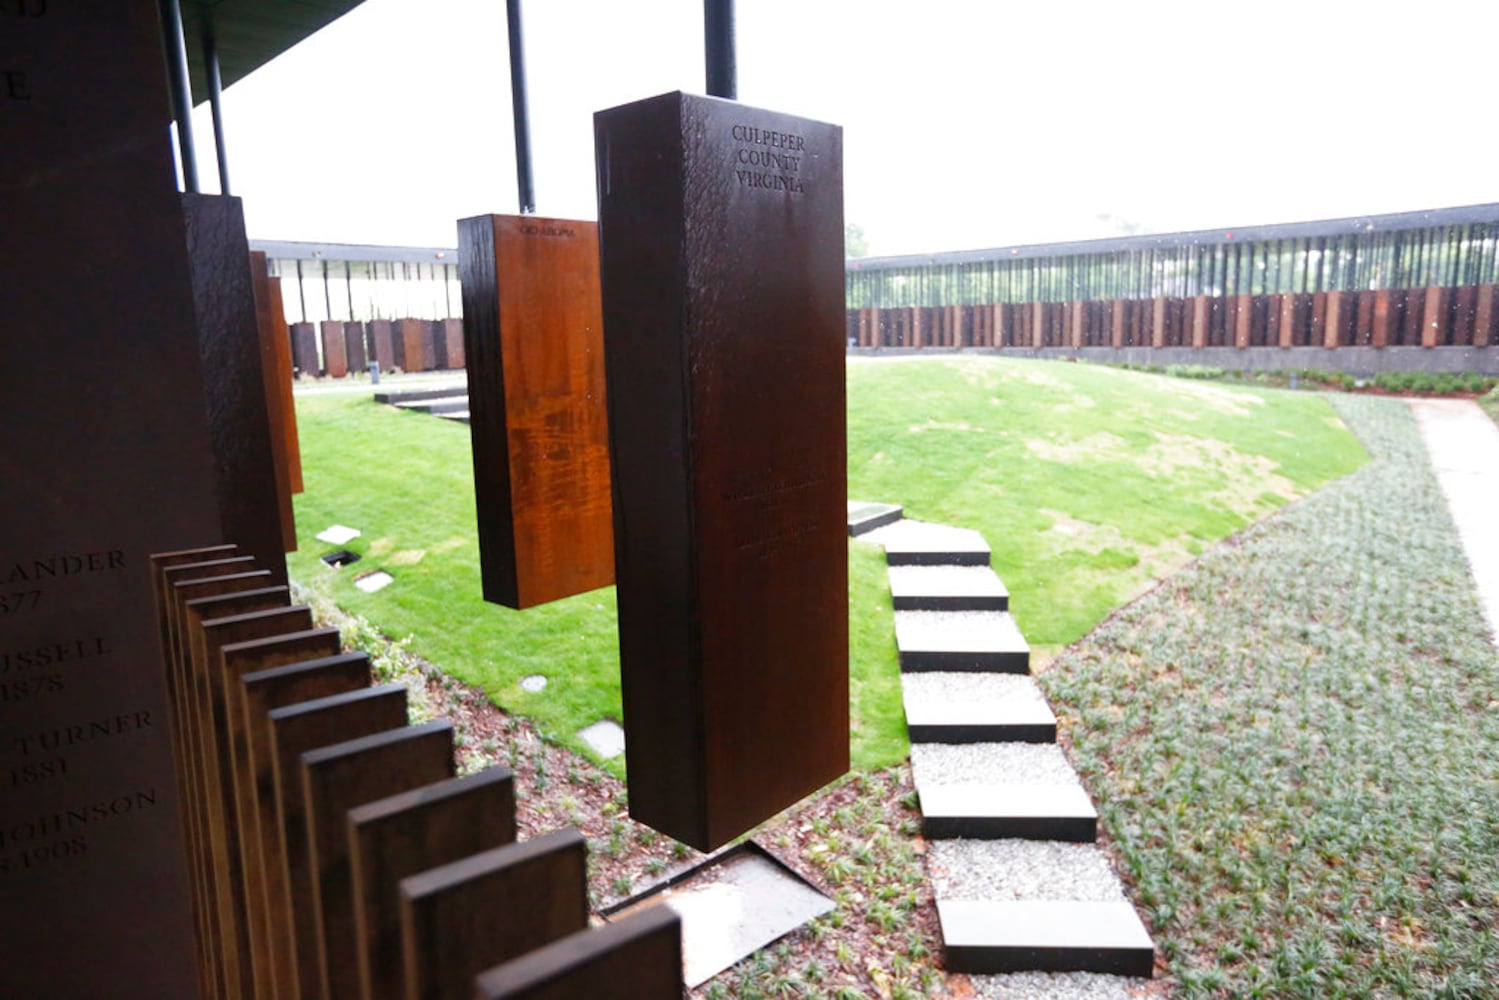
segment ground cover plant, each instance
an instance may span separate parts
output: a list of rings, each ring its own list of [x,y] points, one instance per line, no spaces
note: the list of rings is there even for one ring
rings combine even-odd
[[[1118,614],[1054,662],[1042,681],[1065,725],[1064,737],[1100,807],[1101,820],[1183,996],[1327,997],[1380,995],[1473,997],[1491,995],[1499,977],[1499,652],[1489,643],[1463,553],[1408,409],[1397,401],[1343,395],[1332,400],[1374,457],[1373,463],[1205,554],[1193,567]]]
[[[1240,369],[1198,364],[1138,365],[1124,364],[1118,367],[1177,377],[1234,383],[1249,383],[1280,388],[1308,388],[1338,391],[1431,396],[1471,396],[1492,391],[1499,383],[1499,378],[1475,372],[1388,371],[1366,376],[1314,368],[1286,369]]]
[[[1496,387],[1478,400],[1479,404],[1496,424],[1499,425],[1499,386]]]
[[[1321,397],[1210,384],[1096,366],[966,356],[935,359],[849,359],[849,493],[856,498],[904,503],[908,516],[978,529],[993,547],[993,563],[1011,591],[1013,613],[1032,646],[1047,652],[1077,640],[1109,612],[1186,563],[1211,544],[1363,462],[1363,451]]]

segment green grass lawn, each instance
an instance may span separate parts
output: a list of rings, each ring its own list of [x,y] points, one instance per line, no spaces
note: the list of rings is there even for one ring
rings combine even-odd
[[[905,504],[909,515],[978,529],[988,537],[1020,622],[1034,645],[1057,647],[1075,641],[1113,609],[1218,540],[1289,500],[1360,465],[1364,453],[1323,400],[1312,395],[1213,385],[1079,365],[966,357],[887,362],[852,360],[849,367],[850,496]],[[460,679],[483,688],[500,706],[535,718],[542,729],[577,750],[576,730],[602,717],[620,717],[614,592],[607,588],[520,613],[481,602],[468,428],[372,403],[366,393],[300,393],[298,407],[306,490],[296,501],[300,550],[289,559],[293,576],[396,639],[412,634],[412,650]],[[854,764],[867,769],[895,763],[907,754],[883,558],[871,545],[850,545],[850,645]],[[334,572],[317,560],[332,547],[312,537],[335,522],[364,532],[349,546],[364,561]],[[353,587],[355,574],[377,567],[393,573],[396,583],[371,596]],[[550,678],[542,693],[523,692],[518,682],[531,673]]]
[[[1218,548],[1057,658],[1043,678],[1085,781],[1184,997],[1493,996],[1499,974],[1499,654],[1489,642],[1464,556],[1408,408],[1402,401],[1338,396],[1334,403],[1374,455],[1374,462]]]
[[[1011,591],[1013,613],[1032,645],[1048,652],[1078,639],[1105,616],[1218,541],[1293,499],[1360,466],[1366,456],[1323,398],[1310,394],[1214,384],[1094,366],[968,356],[956,358],[887,361],[852,358],[849,364],[849,491],[855,498],[903,503],[907,516],[979,529],[993,548],[993,563]]]

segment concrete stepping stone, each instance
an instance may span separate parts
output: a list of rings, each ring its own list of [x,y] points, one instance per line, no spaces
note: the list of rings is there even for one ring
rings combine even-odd
[[[466,382],[453,385],[449,385],[424,389],[402,389],[374,392],[374,398],[376,402],[389,405],[397,405],[404,402],[457,396],[465,394],[467,390]]]
[[[966,783],[950,785],[926,785],[919,788],[923,833],[928,839],[966,838],[975,839],[1010,838],[1092,843],[1097,836],[1097,814],[1085,790],[1076,785],[1018,783],[995,785]]]
[[[847,509],[848,531],[850,537],[861,536],[878,528],[900,521],[903,516],[903,508],[898,505],[882,503],[849,500]]]
[[[975,530],[905,519],[868,533],[865,538],[885,546],[888,565],[990,565],[990,549],[980,533]]]
[[[894,610],[953,611],[1008,610],[1008,590],[989,566],[954,566],[892,565],[887,569]]]
[[[948,672],[902,673],[905,713],[911,742],[957,743],[1018,741],[1036,743],[1055,742],[1057,721],[1034,679],[1028,675]]]
[[[468,396],[464,395],[452,395],[412,401],[403,401],[395,404],[398,408],[432,414],[441,414],[468,411],[470,406]]]
[[[1017,673],[1029,673],[1029,646],[1009,613],[996,611],[945,612],[929,611],[895,611],[894,622],[900,665],[903,671],[935,670],[946,671],[983,671]]]
[[[467,425],[471,425],[470,412],[467,408],[458,412],[449,412],[436,414],[439,418],[447,419]]]
[[[928,846],[927,858],[934,894],[941,899],[1121,901],[1126,898],[1121,883],[1103,850],[1095,844],[1010,839],[994,840],[957,839],[933,841]]]
[[[945,967],[952,972],[993,973],[1024,971],[1063,972],[1081,971],[1143,977],[1151,975],[1154,959],[1153,944],[1134,908],[1127,902],[1034,900],[1012,901],[939,898],[936,902],[943,940]]]

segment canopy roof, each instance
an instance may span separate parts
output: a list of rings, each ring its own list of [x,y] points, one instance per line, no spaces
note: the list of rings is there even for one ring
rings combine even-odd
[[[203,62],[203,27],[211,21],[218,47],[222,85],[228,87],[357,6],[363,0],[181,0],[194,104],[208,99],[208,90]]]

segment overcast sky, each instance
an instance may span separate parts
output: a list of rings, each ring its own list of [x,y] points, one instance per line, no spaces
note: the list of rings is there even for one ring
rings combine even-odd
[[[1121,221],[1154,232],[1304,220],[1499,201],[1499,72],[1494,61],[1499,5],[1487,0],[1429,0],[1421,4],[1301,0],[1069,3],[1048,0],[737,0],[740,101],[838,124],[845,128],[845,215],[866,231],[873,254],[898,254],[1117,235]],[[458,217],[517,210],[504,0],[368,0],[347,16],[226,91],[228,160],[253,238],[453,246]],[[594,219],[592,112],[670,90],[704,91],[701,0],[526,0],[524,8],[538,214]],[[204,107],[196,124],[204,185],[214,184],[212,137]]]

